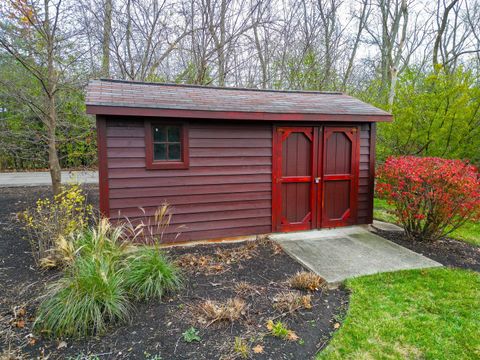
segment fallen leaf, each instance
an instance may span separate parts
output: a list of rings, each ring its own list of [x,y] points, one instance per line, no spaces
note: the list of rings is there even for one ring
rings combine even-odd
[[[60,349],[67,348],[67,343],[64,341],[62,341],[58,344],[57,349]]]
[[[273,325],[274,325],[272,320],[268,320],[266,326],[269,331],[272,331],[273,327]]]
[[[19,320],[17,320],[15,324],[17,328],[24,328],[25,326],[25,321],[21,319]]]
[[[26,313],[26,312],[25,308],[20,308],[17,312],[17,316],[22,317],[24,317]]]
[[[303,307],[306,309],[312,309],[311,298],[308,296],[304,296],[302,297]]]
[[[32,346],[35,345],[35,344],[37,340],[33,335],[34,334],[30,334],[26,336],[28,345]]]
[[[334,328],[337,329],[341,326],[340,325],[338,322],[334,324]]]
[[[263,353],[264,348],[263,347],[263,346],[259,344],[257,345],[256,346],[252,348],[253,352],[257,354]]]
[[[290,330],[288,332],[287,339],[291,341],[296,341],[300,338],[299,337],[294,331]]]

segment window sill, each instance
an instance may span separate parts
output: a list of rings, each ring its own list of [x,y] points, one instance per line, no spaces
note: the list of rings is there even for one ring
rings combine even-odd
[[[164,162],[154,162],[147,164],[146,165],[146,169],[149,170],[161,170],[161,169],[165,170],[172,169],[170,170],[181,169],[187,169],[189,168],[189,164],[185,162],[180,162],[166,161]]]

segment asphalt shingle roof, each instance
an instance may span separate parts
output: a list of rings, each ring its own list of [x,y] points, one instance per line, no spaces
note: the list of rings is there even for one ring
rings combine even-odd
[[[88,84],[86,101],[87,107],[105,106],[112,107],[146,108],[155,109],[208,111],[253,113],[299,114],[315,114],[358,115],[379,116],[388,121],[392,115],[384,111],[350,96],[337,92],[291,91],[262,90],[212,87],[202,86],[152,83],[148,83],[101,79],[103,80],[93,80]]]

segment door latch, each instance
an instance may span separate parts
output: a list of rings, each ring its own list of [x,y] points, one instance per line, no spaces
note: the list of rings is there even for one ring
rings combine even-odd
[[[320,177],[316,177],[315,179],[315,183],[317,184],[320,183],[321,178]]]

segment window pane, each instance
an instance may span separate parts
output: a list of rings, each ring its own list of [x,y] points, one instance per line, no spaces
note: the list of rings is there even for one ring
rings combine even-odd
[[[154,160],[166,160],[166,144],[154,144]]]
[[[154,142],[161,142],[166,141],[166,127],[164,126],[154,126],[153,128],[153,132]]]
[[[168,141],[171,142],[180,142],[180,127],[176,126],[171,126],[169,127],[168,128]]]
[[[167,145],[169,146],[168,160],[181,160],[181,148],[180,143],[175,143],[177,144],[171,144]]]

